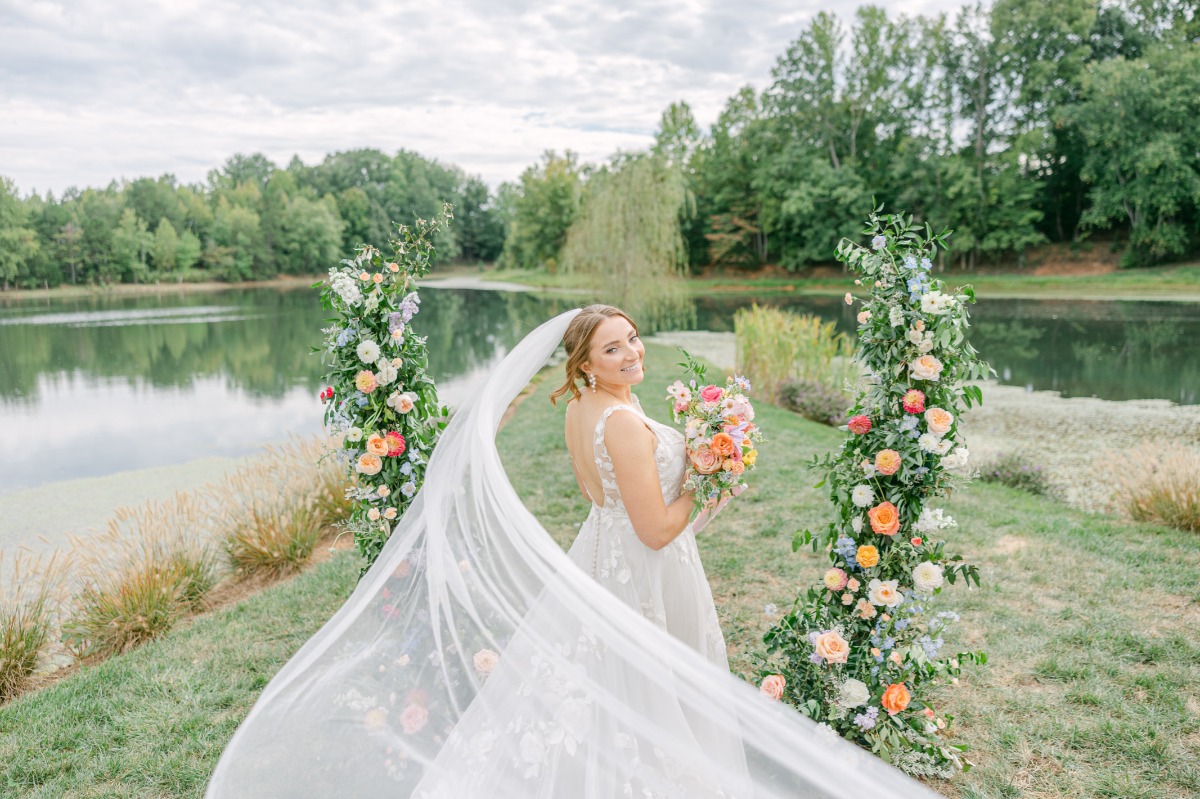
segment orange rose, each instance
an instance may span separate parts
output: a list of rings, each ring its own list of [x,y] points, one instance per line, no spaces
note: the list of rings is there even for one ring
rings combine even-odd
[[[873,531],[878,534],[890,536],[899,531],[899,521],[897,509],[891,502],[886,501],[867,511]]]
[[[709,446],[701,445],[696,449],[688,452],[693,468],[700,474],[712,474],[722,468],[722,458],[717,455]]]
[[[847,663],[849,651],[849,643],[835,630],[831,630],[818,636],[814,645],[815,653],[829,663]]]
[[[724,471],[728,472],[734,475],[739,475],[743,473],[745,468],[741,461],[736,461],[730,458],[725,460],[722,467]]]
[[[889,685],[885,690],[881,700],[881,705],[891,716],[906,709],[910,703],[911,695],[909,691],[903,683]]]
[[[373,433],[368,439],[366,446],[367,451],[372,454],[380,456],[385,456],[388,454],[389,446],[385,437],[381,436],[377,433]]]
[[[730,456],[734,451],[734,442],[731,436],[723,432],[713,435],[710,445],[711,449],[722,458]]]
[[[885,449],[877,453],[875,460],[875,467],[878,472],[884,475],[891,475],[898,471],[901,464],[901,456],[895,450],[889,449]]]
[[[859,547],[856,553],[856,559],[859,565],[865,568],[870,568],[878,564],[879,560],[879,554],[877,548],[871,545],[865,545]]]

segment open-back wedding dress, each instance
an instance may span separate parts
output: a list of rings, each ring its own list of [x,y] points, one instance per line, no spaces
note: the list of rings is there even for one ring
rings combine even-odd
[[[494,438],[502,412],[555,350],[575,310],[554,318],[527,336],[490,376],[485,386],[451,421],[430,460],[425,485],[374,565],[341,610],[275,676],[234,736],[209,783],[208,799],[286,797],[379,797],[561,799],[752,797],[932,797],[924,787],[757,691],[729,673],[723,638],[690,526],[662,550],[652,551],[638,540],[623,506],[604,443],[604,427],[613,413],[635,413],[657,436],[656,461],[664,501],[678,497],[684,469],[683,438],[676,430],[647,418],[636,405],[608,407],[594,430],[594,454],[604,488],[569,552],[564,553],[518,499],[502,468]]]

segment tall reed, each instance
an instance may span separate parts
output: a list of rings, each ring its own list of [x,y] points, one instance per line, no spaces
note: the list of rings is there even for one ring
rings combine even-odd
[[[12,698],[24,687],[37,666],[39,658],[51,643],[68,560],[56,551],[48,555],[34,555],[24,550],[19,550],[7,563],[4,554],[0,551],[0,703]]]
[[[131,649],[169,630],[181,616],[201,608],[206,594],[215,585],[220,569],[211,541],[211,518],[207,508],[192,494],[181,492],[168,499],[149,502],[134,508],[119,508],[100,535],[84,539],[72,539],[81,564],[75,576],[76,589],[62,627],[64,642],[81,659],[107,656]]]
[[[788,311],[755,305],[737,311],[734,316],[737,370],[751,380],[757,395],[775,403],[779,400],[781,386],[790,379],[840,390],[847,381],[856,381],[860,374],[859,366],[852,360],[855,341],[836,331],[836,323],[823,321],[816,315],[799,315]]]
[[[1200,532],[1200,450],[1177,442],[1166,441],[1142,444],[1108,459],[1112,467],[1111,475],[1116,487],[1115,500],[1134,520],[1150,521],[1189,531]]]

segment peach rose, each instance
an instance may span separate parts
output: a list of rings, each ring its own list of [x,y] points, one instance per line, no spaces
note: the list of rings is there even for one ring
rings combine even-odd
[[[378,508],[373,507],[368,510],[367,515],[369,520],[376,521],[382,516]]]
[[[382,461],[380,457],[372,453],[364,453],[358,457],[356,465],[356,471],[362,474],[369,475],[378,474],[382,468]]]
[[[710,447],[715,453],[723,458],[732,455],[735,449],[732,437],[728,434],[720,431],[713,436],[710,443]]]
[[[942,435],[948,432],[954,421],[954,416],[950,413],[940,408],[935,407],[925,410],[924,417],[929,431],[937,435]]]
[[[393,507],[389,507],[384,510],[383,515],[384,519],[392,520],[396,518],[398,514],[397,509]]]
[[[491,673],[497,664],[499,657],[497,653],[489,649],[482,649],[474,654],[473,659],[473,663],[476,670],[480,675],[486,677]]]
[[[835,630],[831,630],[817,636],[814,646],[815,653],[829,663],[843,663],[847,662],[849,651],[849,643]]]
[[[384,456],[388,454],[388,443],[385,437],[373,432],[368,438],[366,448],[369,453],[380,456]]]
[[[711,474],[721,469],[723,460],[706,445],[701,445],[697,448],[689,451],[688,455],[694,469],[700,474]]]
[[[396,262],[392,262],[387,265],[388,270],[393,273],[397,273],[399,270],[399,266]]]
[[[901,457],[897,451],[890,449],[884,449],[877,453],[874,465],[876,469],[880,474],[887,475],[891,475],[898,471],[901,464]]]
[[[383,281],[384,277],[381,273],[375,273],[372,277],[373,282],[380,285]]]
[[[863,619],[870,619],[877,615],[877,612],[872,604],[865,599],[859,599],[855,608],[855,612]]]
[[[781,700],[786,683],[785,679],[782,675],[776,674],[766,676],[763,681],[760,687],[760,693],[765,696],[773,700]]]
[[[370,370],[363,370],[356,375],[355,382],[356,388],[365,394],[369,394],[377,388],[378,384],[375,376]]]
[[[878,534],[890,536],[899,531],[899,521],[897,509],[891,502],[886,501],[867,511],[873,531]]]
[[[877,548],[872,545],[865,545],[859,547],[856,553],[856,559],[859,565],[865,568],[871,568],[878,564],[879,560],[879,554]]]
[[[410,704],[403,712],[400,717],[400,722],[403,729],[406,734],[414,734],[420,731],[428,722],[428,712],[424,707],[416,704]]]
[[[915,379],[930,381],[936,381],[940,379],[940,375],[943,368],[942,362],[932,355],[926,354],[913,361],[910,366],[910,373]]]
[[[734,475],[741,475],[744,471],[745,468],[742,462],[731,458],[724,461],[723,466],[724,471],[726,471]]]
[[[885,690],[880,703],[889,715],[893,715],[906,709],[910,703],[911,695],[909,691],[903,683],[889,685]]]

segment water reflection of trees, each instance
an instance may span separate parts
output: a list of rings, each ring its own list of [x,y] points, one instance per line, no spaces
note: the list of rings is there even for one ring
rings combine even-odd
[[[296,386],[316,388],[325,369],[310,349],[321,344],[321,328],[329,324],[313,290],[255,290],[169,297],[91,298],[26,305],[4,310],[9,321],[49,313],[181,311],[195,309],[198,316],[146,323],[72,327],[65,324],[0,324],[0,400],[10,403],[36,402],[39,380],[73,374],[165,388],[188,388],[197,378],[219,376],[235,389],[263,398],[278,398]],[[1051,303],[994,300],[982,302],[973,312],[972,343],[1007,383],[1061,391],[1068,396],[1098,396],[1114,399],[1159,397],[1190,404],[1200,403],[1200,363],[1193,343],[1200,335],[1200,318],[1192,306],[1170,303]],[[427,338],[434,378],[453,377],[490,362],[555,313],[587,301],[586,297],[551,299],[527,293],[426,289],[413,327]],[[854,334],[854,309],[837,297],[761,297],[733,294],[698,298],[684,312],[696,315],[681,326],[731,331],[734,310],[756,301],[814,314],[836,322],[839,331]],[[638,315],[639,322],[652,331],[655,321]]]
[[[0,398],[10,402],[37,402],[39,378],[67,374],[148,384],[156,388],[187,388],[199,377],[222,376],[231,387],[261,398],[279,398],[295,386],[317,387],[325,370],[318,355],[310,351],[322,344],[321,328],[329,324],[313,290],[281,291],[268,289],[223,293],[215,297],[90,299],[55,303],[37,308],[36,313],[62,313],[221,306],[219,317],[183,317],[172,320],[74,327],[67,324],[12,324],[0,326]],[[512,347],[523,335],[554,312],[557,304],[523,293],[429,290],[422,293],[422,308],[413,329],[429,338],[430,370],[436,378],[461,374]],[[20,317],[34,317],[30,309],[21,309]]]

